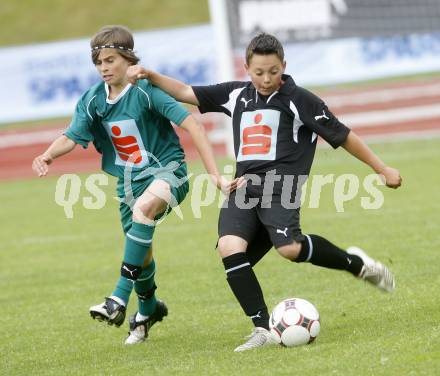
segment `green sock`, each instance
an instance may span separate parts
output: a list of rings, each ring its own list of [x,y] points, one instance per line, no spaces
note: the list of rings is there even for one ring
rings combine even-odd
[[[118,281],[115,289],[112,294],[112,296],[115,296],[119,298],[124,301],[126,307],[128,305],[129,297],[133,288],[133,281],[121,276]]]
[[[126,235],[125,251],[123,261],[121,268],[121,275],[113,292],[112,295],[122,299],[125,303],[127,305],[135,282],[140,276],[142,272],[142,266],[146,256],[150,249],[155,227],[139,223],[133,222],[132,226]]]
[[[139,313],[145,316],[149,316],[154,313],[157,301],[155,295],[155,291],[156,287],[154,279],[155,273],[155,263],[154,258],[151,263],[145,268],[143,270],[140,276],[135,283],[134,287],[138,297]]]

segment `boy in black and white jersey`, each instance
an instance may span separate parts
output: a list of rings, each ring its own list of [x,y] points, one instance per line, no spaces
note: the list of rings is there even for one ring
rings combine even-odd
[[[358,247],[350,247],[346,252],[320,236],[302,234],[299,219],[299,199],[301,186],[309,172],[313,161],[318,134],[334,148],[341,146],[351,154],[371,167],[376,173],[381,174],[388,187],[397,188],[402,183],[399,171],[384,164],[355,133],[338,121],[322,100],[310,92],[296,85],[293,79],[284,73],[286,65],[282,44],[274,36],[263,33],[254,38],[247,47],[245,68],[251,78],[250,82],[229,82],[207,86],[192,86],[137,66],[130,68],[129,77],[134,82],[139,79],[146,78],[180,101],[199,106],[200,112],[222,112],[231,117],[234,137],[234,147],[237,163],[236,178],[244,177],[247,187],[231,193],[220,212],[218,231],[219,235],[218,249],[225,268],[229,285],[244,311],[252,320],[255,328],[247,342],[234,350],[243,351],[272,343],[268,320],[269,316],[261,288],[252,268],[270,249],[273,245],[282,256],[292,261],[307,262],[323,267],[347,271],[386,291],[392,291],[395,286],[394,277],[387,267],[372,259]]]

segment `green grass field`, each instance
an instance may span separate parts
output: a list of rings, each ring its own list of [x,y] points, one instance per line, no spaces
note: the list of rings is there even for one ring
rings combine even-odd
[[[157,271],[158,296],[167,302],[171,314],[154,328],[147,343],[134,347],[123,347],[127,325],[119,329],[91,320],[87,309],[110,293],[118,276],[123,240],[119,224],[117,202],[112,199],[114,183],[105,189],[108,200],[104,209],[94,211],[75,206],[73,219],[66,219],[62,208],[54,203],[56,178],[10,182],[0,184],[1,209],[0,280],[1,327],[0,375],[7,375],[367,375],[440,375],[439,244],[438,220],[440,208],[439,185],[440,139],[371,145],[387,163],[400,168],[404,181],[403,187],[396,191],[383,188],[385,203],[380,210],[362,210],[358,198],[347,204],[345,213],[336,213],[332,200],[332,187],[324,188],[319,209],[302,208],[303,232],[320,234],[345,247],[356,243],[389,265],[396,275],[398,289],[392,294],[382,293],[345,273],[285,261],[273,251],[256,267],[269,307],[289,296],[303,297],[314,303],[322,314],[321,334],[312,345],[295,348],[270,347],[238,354],[232,351],[252,329],[249,320],[244,317],[227,286],[222,265],[215,252],[217,208],[213,205],[202,209],[202,219],[193,218],[188,197],[183,208],[185,218],[183,222],[172,213],[156,231],[155,252]],[[315,160],[313,174],[331,174],[354,173],[363,178],[370,171],[343,151],[321,148]],[[130,313],[136,309],[134,296],[128,309]],[[191,165],[193,172],[201,172],[200,164]]]
[[[168,27],[174,27],[209,22],[208,0],[162,0],[159,5],[156,0],[132,0],[128,3],[117,0],[108,0],[104,3],[84,0],[59,0],[1,0],[0,5],[0,46],[8,46],[84,37],[88,38],[104,25],[117,24],[123,24],[135,31]]]

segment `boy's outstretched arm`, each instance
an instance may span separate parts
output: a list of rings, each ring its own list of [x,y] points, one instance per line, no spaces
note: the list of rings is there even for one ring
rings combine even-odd
[[[74,149],[76,145],[76,143],[67,137],[63,135],[55,140],[48,148],[44,153],[34,158],[32,165],[32,169],[37,173],[39,177],[46,175],[48,171],[48,167],[52,162],[56,158],[68,153]]]
[[[223,193],[228,194],[241,186],[245,183],[243,177],[237,178],[232,181],[229,181],[219,174],[213,151],[203,126],[193,118],[190,114],[179,126],[189,132],[201,158],[206,170],[210,175],[213,182]]]
[[[173,97],[178,101],[198,106],[199,102],[191,86],[173,78],[163,75],[151,70],[146,69],[139,65],[133,65],[128,68],[127,73],[129,81],[134,85],[138,79],[147,79],[154,85],[158,87]]]
[[[391,188],[397,188],[401,185],[402,179],[398,170],[387,165],[367,146],[363,140],[352,131],[350,131],[345,141],[342,145],[344,149],[354,156],[368,165],[378,174],[382,175],[387,186]]]

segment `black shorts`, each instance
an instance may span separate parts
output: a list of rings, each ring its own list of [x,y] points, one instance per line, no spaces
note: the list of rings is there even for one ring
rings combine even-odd
[[[267,243],[265,238],[269,237],[270,241],[276,248],[290,244],[294,241],[302,242],[305,238],[300,229],[300,220],[299,208],[295,209],[287,209],[282,206],[280,196],[275,194],[271,196],[270,204],[262,204],[263,200],[260,189],[251,185],[246,187],[246,192],[244,196],[244,206],[243,203],[243,194],[237,196],[237,192],[232,192],[225,202],[220,212],[218,227],[218,233],[219,237],[227,235],[234,235],[244,239],[250,246],[259,233],[260,241]],[[261,234],[261,230],[265,230],[267,234]],[[255,205],[250,203],[258,203]]]

